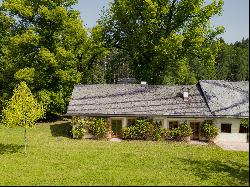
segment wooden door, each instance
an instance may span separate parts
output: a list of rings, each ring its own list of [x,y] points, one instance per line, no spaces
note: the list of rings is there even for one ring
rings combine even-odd
[[[190,127],[192,128],[193,132],[192,137],[191,135],[191,139],[195,140],[199,140],[200,134],[200,122],[190,122]]]
[[[112,118],[111,123],[112,137],[122,137],[122,119],[113,119]]]

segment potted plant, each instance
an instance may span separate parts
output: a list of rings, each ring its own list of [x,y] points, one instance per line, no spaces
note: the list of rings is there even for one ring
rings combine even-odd
[[[184,123],[180,124],[180,126],[176,129],[178,133],[177,134],[177,140],[181,141],[190,142],[190,138],[193,132],[192,133],[192,128],[188,125],[186,121]]]
[[[208,142],[214,142],[214,140],[219,133],[219,130],[215,125],[212,120],[207,120],[203,122],[201,126],[201,133],[203,137],[205,137]]]

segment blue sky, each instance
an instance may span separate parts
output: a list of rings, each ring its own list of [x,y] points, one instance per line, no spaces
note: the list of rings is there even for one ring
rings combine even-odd
[[[245,38],[249,37],[249,0],[224,0],[224,3],[222,16],[218,17],[214,17],[212,20],[212,24],[215,26],[221,25],[225,27],[225,32],[220,36],[228,43],[233,43],[236,41],[240,41],[244,36]],[[113,0],[79,0],[78,6],[74,7],[81,12],[81,16],[84,21],[84,26],[91,27],[95,25],[97,20],[100,16],[103,6],[108,6],[108,3]],[[211,0],[206,0],[207,2],[211,2]]]
[[[226,32],[220,36],[228,43],[233,43],[236,41],[240,41],[244,36],[245,38],[249,37],[249,0],[224,0],[224,3],[222,16],[218,17],[214,17],[212,20],[212,24],[215,26],[221,25],[225,27]],[[80,11],[82,19],[84,20],[84,25],[88,27],[93,27],[96,23],[97,20],[100,16],[103,6],[107,6],[111,0],[79,0],[78,4],[75,8]],[[211,2],[211,0],[206,0],[206,2]],[[3,0],[0,0],[0,4],[1,2]]]

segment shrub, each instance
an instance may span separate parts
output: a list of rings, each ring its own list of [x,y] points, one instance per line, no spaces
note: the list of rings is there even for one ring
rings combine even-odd
[[[90,121],[88,125],[88,132],[93,135],[96,139],[98,139],[106,137],[108,130],[108,122],[103,118],[94,118],[91,120]]]
[[[186,137],[191,136],[193,132],[192,133],[192,128],[188,125],[186,121],[185,122],[181,124],[178,128],[180,132],[179,133],[178,135],[182,137]]]
[[[240,124],[241,123],[243,127],[248,128],[249,128],[249,119],[248,118],[244,118],[240,120]]]
[[[123,138],[128,139],[145,139],[143,140],[150,138],[150,136],[152,129],[152,124],[149,120],[143,119],[137,119],[134,125],[132,125],[123,129]]]
[[[128,126],[130,127],[123,128],[122,131],[122,135],[124,139],[136,139],[136,129],[135,131],[136,127],[134,126]]]
[[[74,137],[79,139],[83,137],[86,131],[86,129],[85,129],[89,121],[87,120],[89,119],[83,119],[80,117],[73,117],[71,121],[71,125],[73,126],[71,132],[74,136]]]
[[[201,132],[202,136],[204,136],[209,141],[213,139],[219,134],[219,130],[214,124],[212,121],[213,120],[207,120],[203,122],[201,126]]]
[[[173,140],[176,135],[175,134],[175,130],[174,132],[175,129],[172,130],[168,129],[162,129],[161,135],[163,139],[168,140]]]
[[[174,139],[180,141],[185,141],[189,142],[190,141],[190,137],[192,134],[192,128],[186,123],[188,122],[185,122],[181,124],[178,128],[174,129],[173,130]]]
[[[150,136],[151,134],[152,140],[157,141],[161,140],[162,136],[163,128],[162,129],[160,123],[154,122],[152,122]]]
[[[186,123],[188,122],[185,122],[181,124],[178,128],[170,129],[163,129],[162,132],[162,137],[166,140],[183,140],[187,141],[192,134],[192,128]]]

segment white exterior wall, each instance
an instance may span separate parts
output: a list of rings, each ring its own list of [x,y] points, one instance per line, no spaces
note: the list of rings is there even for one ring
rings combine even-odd
[[[215,125],[219,128],[219,132],[220,132],[218,136],[216,137],[215,141],[218,142],[218,141],[225,142],[246,142],[247,138],[247,133],[239,133],[240,125],[240,119],[226,118],[218,118],[214,120]],[[221,130],[221,124],[224,124],[222,123],[231,124],[232,124],[231,129],[231,133],[222,133]]]
[[[213,120],[215,124],[219,129],[219,135],[216,137],[215,142],[220,142],[218,141],[225,142],[246,142],[247,138],[247,133],[239,133],[240,125],[240,119],[230,118],[218,118]],[[174,118],[163,116],[157,116],[153,117],[153,119],[154,121],[159,120],[163,120],[163,128],[169,128],[169,126],[168,122],[171,121],[179,121],[179,123],[181,123],[185,121],[187,121],[188,125],[191,122],[202,122],[205,120],[210,120],[207,118]],[[111,119],[122,119],[123,123],[123,128],[127,127],[127,123],[128,119],[134,119],[137,117],[109,117],[108,120],[110,123]],[[231,129],[231,133],[221,133],[221,124],[223,123],[232,124]],[[84,134],[86,135],[82,138],[93,138],[93,136],[87,133]]]
[[[215,124],[219,129],[219,135],[216,137],[215,142],[220,142],[218,141],[225,142],[246,142],[247,140],[247,133],[239,133],[240,125],[240,119],[230,118],[218,118],[213,120]],[[164,119],[164,128],[169,128],[168,126],[168,122],[171,121],[179,121],[179,123],[181,123],[185,121],[187,121],[188,125],[191,122],[202,122],[205,120],[209,120],[209,118],[176,118],[158,117],[154,117],[154,121],[156,119]],[[224,124],[222,123],[232,124],[231,129],[231,133],[222,133],[221,130],[221,124]],[[200,137],[200,140],[205,140],[205,138]]]
[[[167,117],[159,116],[155,116],[154,118],[153,116],[153,121],[162,120],[163,122],[163,128],[168,128],[168,118]]]

